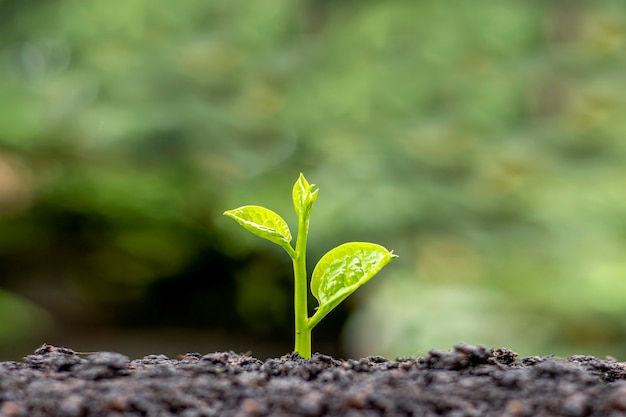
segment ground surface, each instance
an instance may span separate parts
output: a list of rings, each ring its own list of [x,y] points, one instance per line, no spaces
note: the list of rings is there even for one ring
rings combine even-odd
[[[626,364],[615,361],[607,361],[588,356],[578,356],[566,359],[547,357],[531,357],[517,360],[515,352],[505,349],[488,350],[480,347],[460,345],[449,352],[434,351],[421,358],[399,358],[395,361],[374,357],[358,360],[340,360],[317,354],[310,360],[304,360],[293,354],[263,362],[252,357],[226,352],[205,355],[189,354],[177,360],[155,355],[132,361],[120,354],[104,352],[82,356],[69,349],[45,345],[21,362],[0,362],[0,417],[33,417],[52,416],[75,417],[107,416],[190,417],[229,416],[406,416],[490,417],[594,416],[603,417],[626,416]]]

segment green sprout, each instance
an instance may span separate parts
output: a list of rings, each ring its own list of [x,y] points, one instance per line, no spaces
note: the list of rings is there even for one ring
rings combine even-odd
[[[311,331],[325,316],[358,288],[365,284],[397,255],[377,244],[365,242],[352,242],[343,244],[327,252],[319,261],[315,267],[311,279],[311,291],[319,304],[313,316],[308,317],[306,252],[310,215],[319,191],[301,174],[293,187],[292,196],[295,211],[298,217],[298,231],[295,248],[291,246],[292,236],[287,223],[276,213],[266,208],[252,205],[242,207],[224,212],[224,215],[231,217],[247,230],[256,235],[280,245],[292,258],[294,273],[295,346],[295,351],[303,358],[311,358]]]

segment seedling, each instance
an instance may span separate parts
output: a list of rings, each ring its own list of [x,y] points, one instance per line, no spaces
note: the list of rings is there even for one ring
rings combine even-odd
[[[309,318],[307,303],[307,284],[306,251],[310,217],[313,205],[317,198],[319,189],[314,190],[314,184],[309,184],[301,173],[292,190],[292,197],[295,211],[298,217],[298,231],[295,247],[291,245],[292,235],[286,222],[276,213],[266,208],[252,205],[226,211],[224,215],[231,217],[247,230],[282,247],[292,259],[294,272],[295,347],[295,351],[303,358],[311,358],[311,331],[325,316],[358,288],[365,284],[397,255],[377,244],[365,242],[352,242],[343,244],[327,252],[319,261],[315,267],[311,279],[311,291],[319,303],[315,313]]]

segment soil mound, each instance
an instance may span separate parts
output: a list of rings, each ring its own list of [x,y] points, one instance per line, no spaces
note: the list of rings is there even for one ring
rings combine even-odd
[[[394,416],[501,417],[586,416],[609,417],[626,416],[626,364],[612,360],[601,360],[591,356],[575,356],[568,359],[553,357],[528,357],[517,361],[517,354],[507,349],[489,349],[479,346],[457,345],[451,352],[433,351],[421,358],[401,357],[393,361],[380,357],[370,357],[359,360],[341,360],[318,353],[306,361],[293,352],[279,359],[260,360],[231,352],[218,352],[205,355],[191,353],[176,359],[154,354],[134,361],[118,353],[105,352],[83,355],[66,348],[44,345],[20,362],[0,362],[0,417],[121,417],[302,416]]]

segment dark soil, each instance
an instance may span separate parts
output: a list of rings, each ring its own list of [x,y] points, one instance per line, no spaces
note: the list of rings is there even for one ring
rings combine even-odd
[[[131,361],[121,354],[105,352],[84,355],[65,348],[44,345],[22,362],[0,362],[0,417],[170,416],[191,417],[226,416],[399,416],[497,417],[588,416],[607,417],[626,416],[626,364],[612,360],[602,360],[589,356],[577,356],[566,359],[551,357],[530,357],[519,360],[511,350],[458,345],[451,352],[433,351],[421,358],[406,357],[391,361],[381,357],[371,357],[359,360],[340,360],[317,353],[307,361],[293,353],[279,359],[260,360],[231,352],[221,352],[204,355],[194,353],[175,359],[154,355]]]

